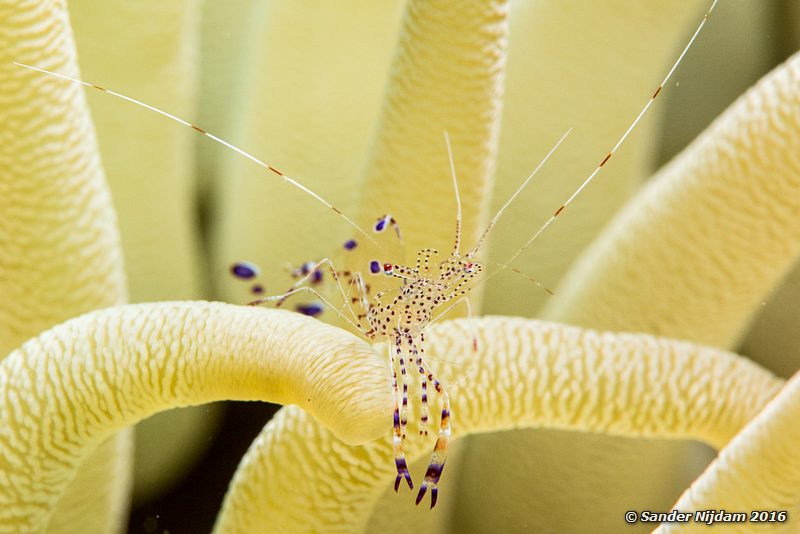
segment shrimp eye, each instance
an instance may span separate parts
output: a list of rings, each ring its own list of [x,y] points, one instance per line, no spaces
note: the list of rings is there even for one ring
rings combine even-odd
[[[383,264],[383,271],[387,276],[391,276],[393,273],[393,265],[390,263],[387,263]]]

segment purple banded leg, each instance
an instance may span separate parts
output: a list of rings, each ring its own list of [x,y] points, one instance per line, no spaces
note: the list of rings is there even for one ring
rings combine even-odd
[[[399,365],[401,373],[402,389],[402,401],[400,409],[400,420],[401,436],[404,441],[406,437],[408,406],[408,378],[405,358],[402,352],[401,343],[401,339],[398,335],[396,346],[397,356],[399,361]]]
[[[419,431],[420,435],[427,436],[428,434],[428,422],[429,418],[428,414],[427,391],[427,381],[424,375],[424,370],[422,374],[423,376],[421,386],[421,402],[420,427]]]
[[[422,366],[422,360],[416,348],[413,349],[415,357],[415,364],[421,376],[421,397],[420,420],[419,433],[424,436],[428,436],[428,423],[429,419],[428,412],[427,383],[428,382],[425,370]]]
[[[407,463],[404,454],[404,449],[403,432],[401,428],[401,419],[400,412],[399,391],[393,353],[390,351],[391,356],[393,396],[394,401],[393,424],[393,447],[397,473],[394,488],[397,493],[399,489],[400,484],[404,477],[410,489],[413,489],[413,483],[409,473]]]
[[[442,401],[442,407],[439,434],[422,484],[417,495],[416,504],[420,503],[429,488],[431,492],[431,509],[435,506],[438,496],[438,483],[443,471],[447,456],[447,449],[451,435],[450,418],[450,408],[449,397],[445,389],[430,369],[424,359],[420,358],[421,365],[426,373],[426,379],[431,382]]]
[[[415,503],[418,505],[423,499],[428,489],[431,491],[431,509],[436,505],[438,497],[438,482],[442,474],[446,460],[448,442],[449,440],[440,436],[437,440],[422,485],[419,490]]]
[[[393,489],[398,492],[401,481],[405,478],[410,489],[413,489],[413,483],[409,473],[407,464],[403,450],[403,441],[401,436],[399,411],[397,403],[395,403],[394,418],[394,433],[393,438],[394,452],[397,474]]]
[[[427,388],[428,382],[427,375],[425,369],[422,365],[422,358],[415,345],[411,344],[415,359],[415,364],[421,377],[421,403],[420,424],[419,435],[428,436],[428,429],[429,417]],[[424,344],[424,334],[421,334],[421,344]]]

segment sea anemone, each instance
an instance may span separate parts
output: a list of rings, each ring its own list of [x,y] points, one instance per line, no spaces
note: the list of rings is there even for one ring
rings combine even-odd
[[[487,221],[567,128],[574,132],[494,231],[485,260],[502,264],[536,231],[603,158],[643,106],[707,9],[706,1],[593,3],[417,0],[385,3],[341,2],[312,9],[295,3],[114,2],[66,5],[56,0],[0,7],[2,146],[0,190],[0,342],[8,355],[1,363],[0,531],[118,532],[125,522],[130,494],[131,425],[161,410],[219,400],[265,400],[289,405],[267,424],[239,465],[217,520],[217,532],[429,530],[476,531],[620,531],[627,512],[684,510],[788,511],[773,529],[796,529],[800,484],[793,423],[800,408],[796,380],[782,381],[796,369],[792,265],[800,250],[800,55],[789,58],[731,105],[692,143],[647,181],[659,148],[657,121],[649,116],[580,197],[514,266],[555,290],[554,298],[523,276],[504,272],[472,292],[474,319],[445,320],[431,328],[428,350],[452,386],[454,435],[488,433],[460,440],[441,481],[442,501],[435,511],[413,509],[413,497],[391,493],[390,376],[382,344],[372,346],[338,327],[288,312],[183,299],[247,300],[226,272],[231,261],[249,259],[263,266],[269,293],[285,290],[277,278],[285,263],[321,258],[353,235],[347,221],[303,192],[178,124],[99,92],[87,101],[79,85],[17,67],[15,61],[90,80],[181,115],[257,154],[331,202],[362,226],[388,212],[402,224],[408,259],[424,246],[452,248],[455,207],[442,131],[450,132],[463,201],[465,241],[475,240]],[[765,71],[787,32],[766,23],[778,7],[724,1],[712,14],[686,62],[731,24],[721,46],[733,50],[745,34],[734,22],[749,19],[774,46],[759,45],[678,76],[662,93],[699,93],[699,81]],[[139,439],[138,500],[145,501],[179,479],[213,432],[215,418],[198,409],[152,420]],[[195,529],[189,516],[179,525],[157,520],[157,509],[142,529]],[[412,438],[409,457],[420,458],[430,449],[427,440]],[[720,111],[710,104],[691,114],[710,118]],[[664,522],[663,530],[703,526]],[[676,150],[664,136],[662,156]],[[667,111],[692,109],[678,100]]]

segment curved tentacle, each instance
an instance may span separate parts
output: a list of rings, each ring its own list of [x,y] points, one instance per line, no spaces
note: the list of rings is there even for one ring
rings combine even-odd
[[[33,530],[40,528],[83,457],[111,433],[166,408],[226,399],[267,401],[301,405],[348,443],[358,443],[384,435],[390,410],[386,364],[363,341],[346,332],[295,313],[204,302],[177,302],[123,306],[90,313],[62,324],[34,338],[0,362],[0,477],[15,484],[0,484],[0,529]]]
[[[469,321],[449,321],[433,327],[427,335],[429,353],[455,362],[466,359],[475,364],[449,391],[455,414],[451,430],[454,439],[470,433],[540,426],[632,436],[696,439],[720,448],[734,436],[782,386],[783,381],[744,358],[717,349],[645,335],[601,333],[562,325],[512,318],[492,317]],[[265,428],[244,457],[231,484],[216,525],[216,533],[232,534],[257,531],[264,523],[281,532],[301,532],[313,529],[327,531],[363,531],[374,503],[386,489],[393,474],[389,437],[357,447],[345,447],[331,433],[294,408],[283,409]],[[431,440],[408,433],[409,459],[417,459],[428,450]],[[464,349],[464,342],[475,327],[484,340],[477,354]]]

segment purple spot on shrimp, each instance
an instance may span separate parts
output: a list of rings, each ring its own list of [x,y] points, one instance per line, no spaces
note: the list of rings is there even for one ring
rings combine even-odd
[[[315,265],[314,262],[309,261],[302,264],[300,268],[300,273],[301,271],[302,275],[307,275]]]
[[[370,271],[372,274],[376,274],[380,272],[381,272],[381,267],[380,262],[376,260],[372,260],[369,265]]]
[[[313,284],[317,284],[322,281],[323,276],[323,272],[321,270],[317,269],[318,270],[314,270],[311,276],[311,283]]]
[[[416,498],[416,505],[419,505],[427,491],[427,483],[425,482],[424,481],[420,489]]]
[[[351,239],[347,241],[343,245],[346,250],[352,250],[357,247],[357,242],[355,239]]]
[[[263,286],[259,284],[256,284],[251,287],[251,293],[255,295],[258,295],[263,294],[264,290]]]
[[[259,274],[260,270],[255,264],[248,262],[237,262],[230,267],[230,272],[235,277],[244,280],[248,280],[254,278]]]
[[[395,459],[396,462],[397,474],[394,486],[396,493],[399,489],[399,486],[404,477],[409,487],[409,488],[413,489],[413,483],[410,476],[405,459],[402,457],[400,457]]]
[[[434,482],[438,481],[441,476],[445,464],[439,464],[433,463],[428,466],[425,476],[426,479],[431,480],[431,478]]]
[[[295,306],[295,310],[298,312],[308,316],[315,317],[321,314],[323,310],[322,305],[315,303],[309,304],[299,304]]]
[[[387,222],[389,218],[388,216],[384,216],[378,220],[374,226],[374,231],[377,232],[381,232],[385,229]]]

